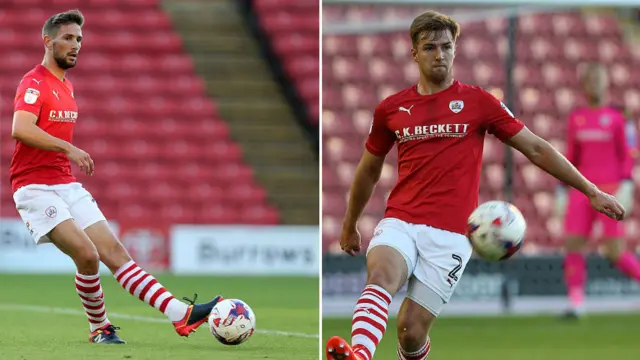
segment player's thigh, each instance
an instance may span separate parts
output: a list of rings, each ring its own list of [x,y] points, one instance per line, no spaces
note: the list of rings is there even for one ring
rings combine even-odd
[[[34,240],[37,244],[51,242],[49,235],[54,228],[63,222],[72,218],[70,211],[67,204],[61,196],[49,187],[42,185],[31,185],[18,189],[13,196],[16,207],[22,219]]]
[[[626,236],[623,222],[612,219],[603,214],[598,213],[598,219],[601,223],[602,227],[602,234],[600,242],[604,249],[604,255],[609,259],[613,261],[617,260],[622,255],[626,249]]]
[[[414,285],[408,289],[408,296],[418,303],[426,307],[437,316],[444,305],[449,301],[462,276],[473,251],[468,239],[464,235],[430,227],[424,226],[418,236],[418,263],[414,272],[415,279],[441,297],[440,301],[432,302],[433,298],[427,297],[419,290],[423,288]]]
[[[60,223],[50,232],[49,237],[52,243],[63,252],[68,255],[79,265],[81,264],[91,266],[96,265],[99,260],[99,256],[96,248],[84,231],[78,225],[73,219],[69,219]]]
[[[623,239],[625,236],[624,222],[612,219],[605,215],[597,212],[597,220],[601,223],[602,227],[602,239]]]
[[[95,245],[100,256],[100,260],[111,270],[114,272],[127,262],[131,260],[131,258],[128,252],[112,230],[106,220],[102,220],[88,226],[84,231]]]
[[[90,226],[101,221],[106,221],[105,217],[101,211],[92,195],[79,183],[73,183],[66,186],[58,192],[69,206],[69,210],[79,227],[84,230]]]
[[[398,339],[403,348],[408,351],[414,351],[420,348],[424,344],[437,316],[433,311],[426,307],[425,304],[436,304],[443,301],[439,295],[416,279],[414,276],[409,279],[409,286],[412,290],[413,296],[407,296],[402,303],[398,316],[397,329]]]
[[[377,226],[374,231],[374,235],[368,247],[366,256],[367,262],[368,277],[371,282],[384,283],[386,290],[395,293],[402,287],[408,278],[413,272],[417,263],[418,255],[414,233],[415,231],[412,225],[398,219],[392,218],[384,218]]]
[[[70,211],[79,226],[87,235],[96,248],[100,256],[101,261],[111,269],[117,268],[130,260],[129,254],[126,250],[110,227],[105,217],[101,211],[92,195],[79,183],[74,183],[61,192],[62,196],[70,204]]]
[[[574,189],[569,190],[569,198],[564,220],[564,233],[566,239],[585,239],[589,237],[596,214],[592,208],[588,199],[585,195]]]

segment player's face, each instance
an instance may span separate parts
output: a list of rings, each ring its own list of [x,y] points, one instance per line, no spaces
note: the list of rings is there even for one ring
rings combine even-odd
[[[434,32],[428,33],[424,32],[420,35],[420,39],[412,50],[412,55],[414,60],[418,65],[421,73],[429,80],[434,83],[442,83],[450,76],[455,55],[455,45],[451,32],[448,30],[441,32]]]
[[[583,83],[583,88],[586,94],[591,98],[597,99],[601,98],[604,94],[608,85],[608,80],[607,75],[604,69],[596,67],[590,69],[584,74]]]
[[[53,56],[57,64],[61,69],[66,70],[72,68],[76,65],[78,55],[81,47],[82,37],[82,31],[79,25],[72,23],[74,24],[61,25],[55,38],[49,39],[48,44],[49,49],[53,52]]]

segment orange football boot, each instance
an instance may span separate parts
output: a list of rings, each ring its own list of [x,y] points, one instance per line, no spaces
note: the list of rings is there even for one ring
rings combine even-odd
[[[196,294],[193,301],[185,297],[184,300],[190,303],[190,304],[184,317],[180,320],[173,323],[176,331],[179,335],[188,337],[193,332],[195,332],[198,327],[207,321],[209,315],[216,304],[223,299],[222,296],[217,296],[210,302],[202,304],[195,304],[198,295]]]
[[[354,350],[358,350],[352,348],[348,342],[338,336],[334,336],[327,341],[326,348],[326,352],[327,360],[365,360],[361,355],[357,354]]]

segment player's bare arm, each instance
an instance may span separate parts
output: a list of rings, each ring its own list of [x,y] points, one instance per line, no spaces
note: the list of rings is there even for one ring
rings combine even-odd
[[[601,191],[592,183],[585,178],[564,156],[545,140],[534,134],[525,127],[517,134],[508,140],[507,144],[519,151],[529,159],[534,164],[559,180],[580,191],[589,198],[594,209],[614,219],[623,219],[625,214],[625,209],[618,203],[614,197]]]
[[[94,163],[89,154],[82,150],[74,146],[70,143],[49,134],[36,125],[37,119],[37,115],[27,111],[19,110],[14,113],[12,128],[12,138],[32,147],[35,147],[43,150],[61,152],[67,155],[69,159],[78,165],[82,171],[88,175],[92,175],[94,171]]]
[[[348,205],[342,228],[340,243],[343,250],[353,256],[360,251],[360,235],[357,230],[357,223],[363,213],[365,207],[372,195],[376,185],[380,178],[385,158],[373,155],[365,149],[356,170],[354,179],[351,186]]]

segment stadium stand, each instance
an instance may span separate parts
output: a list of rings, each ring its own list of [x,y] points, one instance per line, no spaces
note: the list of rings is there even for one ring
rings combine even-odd
[[[261,28],[270,37],[272,46],[276,54],[280,58],[286,73],[293,81],[309,109],[309,121],[317,126],[319,118],[319,80],[318,76],[319,70],[319,21],[319,0],[313,0],[298,1],[294,0],[256,0],[253,7],[258,17]]]
[[[612,99],[629,111],[635,120],[640,113],[640,93],[634,86],[640,79],[640,70],[631,64],[640,60],[640,45],[627,43],[615,17],[607,13],[589,14],[576,12],[520,16],[515,74],[517,103],[514,108],[517,116],[536,132],[564,151],[564,124],[571,108],[585,104],[576,80],[576,67],[579,61],[600,59],[610,66]],[[323,246],[326,250],[340,252],[338,241],[342,216],[346,206],[346,195],[370,125],[373,109],[380,99],[417,82],[417,71],[410,57],[410,40],[406,32],[361,35],[324,35],[323,40],[323,228]],[[504,61],[507,45],[505,20],[493,19],[480,22],[463,23],[455,63],[455,77],[463,82],[479,85],[500,94],[505,87]],[[545,251],[557,247],[561,232],[561,222],[551,216],[556,181],[515,153],[514,202],[523,212],[528,221],[527,247],[523,252]],[[411,18],[425,8],[406,6],[324,5],[323,22],[350,21],[359,23]],[[506,147],[488,135],[485,142],[483,173],[481,183],[480,201],[504,198],[505,169],[503,163]],[[396,154],[394,148],[388,158],[381,181],[361,223],[363,242],[368,242],[373,228],[384,212],[384,201],[396,178]],[[635,212],[633,217],[625,221],[629,237],[637,243],[640,213]],[[449,14],[462,13],[464,9],[436,9]],[[636,167],[635,180],[640,183],[639,173]]]
[[[0,44],[13,52],[0,70],[0,114],[4,120],[0,128],[2,138],[0,164],[2,169],[0,217],[17,217],[8,180],[8,170],[14,142],[10,141],[11,117],[15,90],[21,76],[42,60],[43,48],[39,40],[42,24],[50,15],[79,5],[88,21],[84,29],[85,41],[77,67],[67,74],[75,86],[80,118],[74,137],[74,143],[91,154],[96,164],[96,175],[90,178],[80,175],[79,179],[95,196],[107,217],[126,220],[138,224],[200,223],[271,224],[285,222],[276,201],[270,200],[256,168],[246,156],[249,151],[241,140],[234,138],[234,126],[224,114],[224,100],[212,100],[216,94],[209,79],[199,76],[198,54],[189,53],[189,40],[180,36],[168,13],[162,10],[157,0],[124,0],[58,1],[32,0],[27,7],[19,0],[0,8]],[[317,209],[313,220],[317,223]]]

